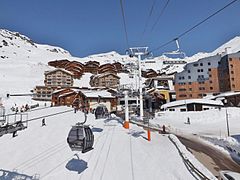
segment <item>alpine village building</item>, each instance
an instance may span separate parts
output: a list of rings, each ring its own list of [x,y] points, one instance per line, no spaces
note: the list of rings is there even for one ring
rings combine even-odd
[[[176,99],[179,100],[186,99],[201,98],[208,95],[216,95],[223,92],[233,91],[234,92],[240,91],[240,79],[239,81],[240,73],[240,52],[230,54],[226,54],[222,56],[218,54],[214,56],[203,58],[196,62],[190,63],[185,66],[183,71],[175,74],[175,79],[174,83],[175,83],[174,87],[176,92]]]
[[[107,107],[109,111],[115,111],[117,106],[117,98],[112,94],[116,92],[115,91],[104,89],[100,89],[94,88],[96,89],[88,88],[65,88],[63,89],[54,91],[52,95],[52,105],[55,106],[59,106],[64,105],[73,107],[77,109],[91,111],[96,108],[99,104],[103,104]]]
[[[45,71],[44,76],[45,74],[44,86],[36,86],[34,90],[34,94],[33,98],[34,100],[38,100],[51,101],[52,97],[52,94],[55,90],[68,87],[72,87],[73,85],[73,74],[70,72],[63,69],[59,69],[59,68],[52,71]]]

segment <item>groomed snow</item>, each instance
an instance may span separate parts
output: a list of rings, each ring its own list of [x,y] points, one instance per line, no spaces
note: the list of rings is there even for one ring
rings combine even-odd
[[[84,154],[80,153],[72,152],[68,146],[66,140],[70,127],[78,121],[82,121],[84,117],[82,112],[74,113],[70,112],[64,114],[46,118],[46,122],[47,126],[41,127],[41,119],[34,121],[28,123],[28,128],[23,131],[19,132],[17,137],[13,138],[11,134],[0,137],[0,146],[3,147],[0,152],[0,169],[7,170],[11,172],[16,171],[19,173],[31,176],[35,174],[39,174],[41,179],[56,179],[61,180],[72,179],[70,180],[79,179],[85,180],[98,179],[111,180],[133,179],[137,180],[156,179],[183,179],[194,179],[185,166],[177,150],[167,137],[156,133],[152,133],[152,142],[146,140],[146,133],[142,128],[132,125],[129,131],[124,129],[117,119],[107,120],[95,120],[93,115],[89,113],[87,124],[90,124],[93,130],[95,138],[94,146],[93,150]],[[55,107],[29,112],[29,119],[54,113],[64,111],[70,109],[65,107]]]
[[[151,122],[156,124],[168,126],[173,132],[177,133],[186,133],[204,135],[208,135],[222,137],[227,137],[226,112],[228,115],[228,119],[230,131],[230,135],[239,135],[240,120],[240,108],[232,107],[227,108],[213,109],[211,110],[201,111],[177,112],[161,112],[157,113],[155,119]],[[188,116],[190,119],[190,124],[187,124]]]

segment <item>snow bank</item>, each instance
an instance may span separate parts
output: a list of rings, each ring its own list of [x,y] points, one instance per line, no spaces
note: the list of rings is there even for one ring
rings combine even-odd
[[[203,135],[222,136],[220,137],[227,136],[226,119],[226,112],[228,115],[228,117],[230,132],[233,135],[238,135],[239,133],[240,121],[239,122],[240,116],[240,108],[232,107],[227,108],[215,109],[211,110],[194,112],[193,111],[185,112],[162,112],[156,113],[155,119],[151,120],[151,123],[156,124],[168,126],[174,131],[197,134]],[[190,119],[190,124],[186,124],[188,116]]]
[[[208,142],[215,147],[217,146],[218,148],[219,149],[224,152],[227,153],[236,160],[240,162],[240,144],[235,138],[231,137],[224,138],[210,137],[203,136],[200,138],[202,138]]]
[[[201,176],[204,180],[206,178],[210,179],[214,179],[216,180],[216,177],[205,167],[193,156],[179,140],[175,135],[170,134],[169,137],[170,140],[174,143],[183,159],[184,160],[186,165],[188,165],[189,170],[193,173],[201,178]]]

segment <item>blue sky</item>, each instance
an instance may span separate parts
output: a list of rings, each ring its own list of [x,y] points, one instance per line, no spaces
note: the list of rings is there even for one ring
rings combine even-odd
[[[28,36],[36,42],[45,44],[49,44],[59,46],[69,51],[72,55],[82,57],[92,54],[95,54],[114,50],[123,54],[127,48],[124,31],[119,0],[42,0],[0,0],[0,28],[16,31]],[[149,46],[150,50],[172,39],[225,5],[231,1],[229,0],[170,0],[168,7],[163,14],[154,30],[150,31],[152,26],[160,12],[166,0],[157,0],[146,32],[143,37],[142,34],[153,0],[123,0],[129,41],[130,46]],[[191,55],[200,51],[212,51],[228,40],[240,34],[240,24],[239,20],[240,14],[240,0],[193,31],[189,34],[180,39],[181,48],[187,55]],[[156,57],[165,51],[170,51],[175,48],[175,44],[173,43],[168,46],[153,53]]]

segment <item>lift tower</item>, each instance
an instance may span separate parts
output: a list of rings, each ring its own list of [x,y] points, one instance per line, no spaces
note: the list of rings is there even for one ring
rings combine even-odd
[[[149,54],[148,49],[148,47],[131,47],[133,48],[129,48],[128,53],[130,57],[136,57],[138,58],[138,62],[139,78],[139,91],[140,107],[140,120],[143,120],[143,101],[142,84],[142,80],[141,65],[141,61],[143,56],[147,56]]]

